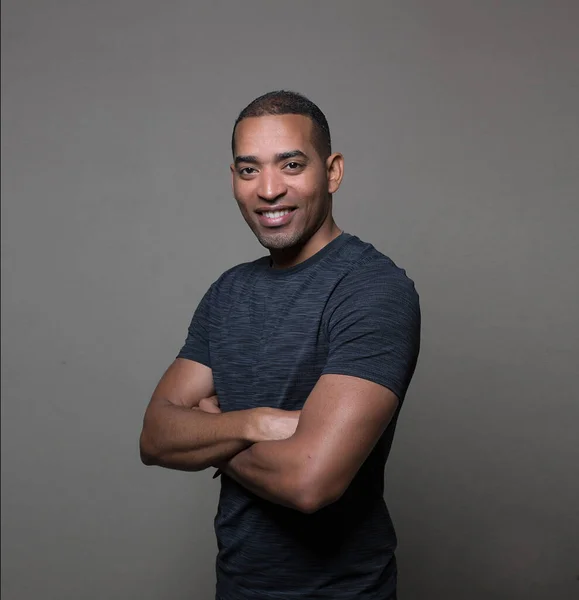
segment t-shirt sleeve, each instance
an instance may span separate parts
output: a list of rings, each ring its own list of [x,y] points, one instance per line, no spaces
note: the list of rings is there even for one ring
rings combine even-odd
[[[209,336],[211,315],[210,312],[212,303],[213,285],[206,293],[197,307],[194,313],[189,326],[187,338],[176,358],[183,358],[195,361],[211,368]]]
[[[421,319],[418,295],[412,282],[401,269],[395,268],[372,267],[363,269],[346,277],[336,289],[329,314],[328,323],[329,353],[323,374],[340,374],[358,377],[375,382],[391,390],[399,399],[403,399],[415,369],[419,352]]]

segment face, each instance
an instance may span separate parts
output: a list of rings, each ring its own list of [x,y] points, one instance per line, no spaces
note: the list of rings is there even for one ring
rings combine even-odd
[[[342,177],[343,158],[337,153],[323,160],[314,146],[312,121],[307,116],[290,114],[246,118],[238,124],[235,134],[235,163],[231,165],[233,193],[244,218],[262,245],[270,250],[272,255],[291,252],[299,254],[301,261],[313,254],[331,240],[335,227],[331,212],[331,194],[337,191]]]

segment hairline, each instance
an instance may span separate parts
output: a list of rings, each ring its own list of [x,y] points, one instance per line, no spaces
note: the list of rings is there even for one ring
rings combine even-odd
[[[323,134],[320,130],[321,128],[314,119],[314,118],[307,114],[291,112],[275,113],[265,113],[258,115],[249,115],[239,118],[236,122],[233,129],[231,147],[233,157],[235,157],[235,137],[238,125],[243,121],[251,118],[272,117],[280,117],[288,115],[294,115],[306,118],[311,124],[311,133],[310,131],[311,142],[316,152],[322,160],[324,160],[331,155],[331,150],[323,138]]]
[[[232,156],[235,162],[236,155],[235,146],[235,137],[238,125],[243,121],[253,118],[272,117],[282,117],[288,115],[294,115],[306,118],[311,123],[310,140],[312,146],[322,161],[326,160],[331,154],[331,150],[324,141],[318,125],[314,119],[307,114],[288,112],[286,113],[266,113],[258,115],[250,115],[242,117],[236,121],[232,134]],[[321,152],[322,148],[325,149],[323,153]]]

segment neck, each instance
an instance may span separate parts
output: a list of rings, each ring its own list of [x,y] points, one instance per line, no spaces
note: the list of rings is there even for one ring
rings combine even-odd
[[[314,255],[342,233],[332,218],[329,223],[325,224],[311,237],[305,243],[282,250],[271,250],[270,252],[273,268],[279,269],[292,267],[297,265]]]

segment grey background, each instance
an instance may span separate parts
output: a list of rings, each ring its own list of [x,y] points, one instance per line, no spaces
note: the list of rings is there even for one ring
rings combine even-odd
[[[226,268],[264,253],[241,218],[231,196],[228,167],[230,130],[238,111],[256,96],[277,87],[300,90],[319,104],[329,119],[336,149],[344,152],[347,176],[334,204],[337,223],[392,257],[415,280],[421,296],[424,320],[422,357],[404,409],[387,474],[387,497],[400,537],[401,599],[568,600],[579,593],[578,302],[579,152],[579,3],[574,1],[203,2],[9,0],[2,5],[2,599],[210,599],[213,593],[215,544],[212,527],[218,484],[207,474],[185,474],[140,466],[137,445],[143,411],[155,384],[182,344],[192,311],[211,282]]]

